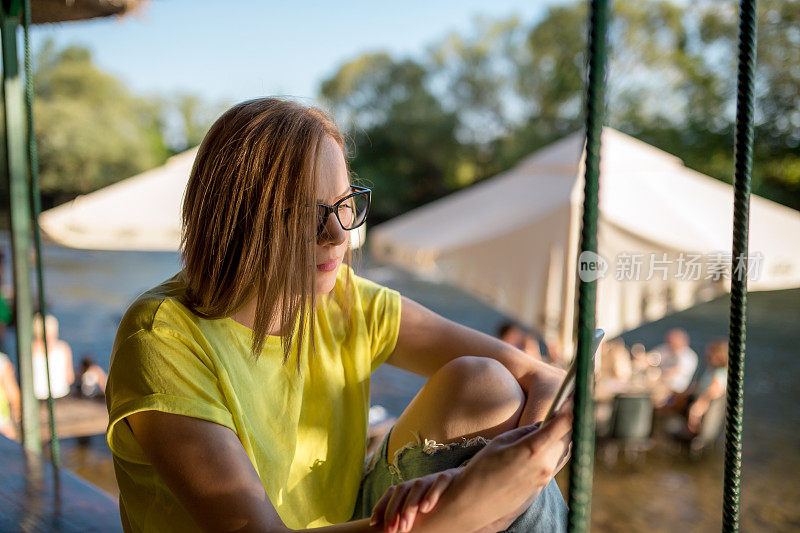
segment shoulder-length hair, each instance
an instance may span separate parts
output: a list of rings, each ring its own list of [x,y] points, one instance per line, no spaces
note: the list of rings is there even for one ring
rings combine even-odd
[[[298,367],[300,348],[307,325],[305,317],[313,324],[315,300],[314,287],[315,276],[316,192],[315,167],[324,136],[330,136],[343,148],[343,138],[333,121],[320,110],[293,101],[273,98],[260,98],[238,104],[227,111],[213,124],[200,145],[188,183],[183,202],[181,251],[187,288],[186,305],[199,316],[213,319],[229,317],[254,298],[257,302],[251,350],[256,357],[260,354],[271,325],[282,324],[281,335],[285,363],[289,358],[292,336],[297,333]]]

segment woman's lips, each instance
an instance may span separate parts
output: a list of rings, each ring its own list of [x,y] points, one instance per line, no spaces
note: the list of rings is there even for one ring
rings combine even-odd
[[[317,265],[317,269],[324,272],[329,272],[334,270],[338,265],[339,261],[338,259],[335,259],[328,262],[320,264]]]

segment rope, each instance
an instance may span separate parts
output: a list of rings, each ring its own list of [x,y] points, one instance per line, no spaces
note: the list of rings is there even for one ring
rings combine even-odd
[[[27,147],[28,165],[30,176],[31,213],[36,259],[37,283],[40,314],[42,318],[42,336],[44,348],[47,378],[48,396],[47,400],[50,434],[51,460],[56,467],[60,467],[60,450],[57,436],[50,376],[50,366],[45,323],[47,314],[45,304],[40,231],[38,223],[38,218],[41,211],[41,200],[39,192],[38,167],[38,160],[33,120],[33,83],[29,31],[31,23],[31,13],[30,0],[24,0],[23,13],[24,58],[25,78],[26,87],[25,94],[25,99],[27,119]]]
[[[579,285],[578,306],[578,333],[576,386],[574,404],[573,443],[573,456],[570,470],[568,528],[570,532],[589,531],[590,522],[594,455],[595,424],[592,393],[593,365],[590,352],[591,341],[595,326],[596,302],[596,280],[585,282],[581,280]],[[607,31],[608,7],[606,0],[592,0],[589,24],[588,74],[586,100],[586,153],[584,198],[580,250],[597,253],[597,232],[600,150],[605,98],[606,35]]]
[[[756,0],[742,0],[740,7],[739,46],[737,92],[737,110],[734,149],[734,205],[729,340],[729,357],[727,381],[726,434],[723,506],[723,532],[735,532],[739,530],[740,496],[742,457],[744,362],[745,355],[748,252],[748,233],[753,141],[754,75],[757,37],[756,20]]]

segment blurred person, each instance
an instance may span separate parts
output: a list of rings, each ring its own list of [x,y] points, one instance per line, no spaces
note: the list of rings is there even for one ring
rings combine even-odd
[[[603,342],[595,360],[596,378],[596,396],[603,401],[610,400],[617,394],[630,390],[632,373],[631,358],[623,339],[618,337]]]
[[[547,353],[547,356],[552,364],[557,367],[564,369],[568,367],[570,363],[564,355],[562,344],[558,336],[554,334],[546,335],[545,336],[544,340]]]
[[[17,425],[21,419],[20,398],[20,391],[15,374],[14,367],[6,354],[0,352],[0,434],[10,439],[17,439]]]
[[[615,338],[604,342],[599,355],[598,379],[605,380],[608,382],[613,382],[617,388],[623,388],[630,381],[632,370],[631,357],[622,338]]]
[[[689,405],[687,413],[687,428],[693,433],[698,433],[702,419],[712,402],[720,398],[725,394],[727,377],[728,351],[728,342],[724,339],[717,339],[706,345],[705,354],[707,366],[700,377],[696,391],[696,397]]]
[[[47,344],[47,361],[45,357],[45,344],[43,336],[42,319],[40,313],[35,313],[33,320],[32,360],[34,395],[41,400],[48,399],[48,390],[47,369],[49,363],[50,389],[53,398],[60,398],[69,394],[71,386],[75,380],[72,353],[70,346],[66,341],[59,339],[59,322],[53,315],[47,315],[44,321],[44,328]]]
[[[622,338],[617,338],[607,342],[603,359],[609,368],[608,374],[620,382],[626,383],[631,380],[632,368],[631,356]]]
[[[666,387],[660,384],[661,371],[660,367],[661,355],[654,351],[647,352],[644,345],[640,343],[636,343],[631,346],[631,381],[635,386],[651,390],[656,398],[660,400],[655,403],[661,403],[672,394]],[[659,395],[659,389],[664,389]]]
[[[690,341],[688,333],[683,328],[675,328],[668,331],[664,339],[664,343],[653,349],[661,356],[660,367],[662,372],[661,379],[665,386],[675,395],[681,395],[685,393],[691,383],[698,364],[698,355],[690,348]]]
[[[524,531],[562,531],[567,508],[552,478],[568,459],[571,426],[569,405],[550,423],[538,426],[564,374],[491,336],[451,322],[396,292],[360,277],[349,267],[349,235],[366,217],[370,191],[350,184],[341,132],[323,112],[288,100],[262,98],[235,105],[212,125],[197,153],[183,202],[182,270],[132,303],[120,323],[113,349],[106,394],[110,420],[107,435],[120,491],[120,508],[124,531],[254,530],[279,532],[349,522],[326,530],[340,531],[410,530],[412,526],[442,531],[501,530],[512,524]],[[370,373],[385,362],[427,377],[427,381],[373,455],[365,459]]]
[[[639,342],[632,345],[630,350],[631,358],[632,371],[635,376],[645,374],[650,366],[647,359],[647,352],[645,346]]]
[[[5,254],[0,250],[0,352],[6,352],[6,341],[8,326],[12,324],[13,318],[13,311],[7,299],[3,293],[3,276],[5,265]]]
[[[498,328],[497,333],[497,337],[511,345],[523,351],[529,355],[539,360],[542,360],[542,355],[540,349],[538,340],[536,338],[514,323],[506,321],[502,323]]]
[[[81,361],[80,368],[76,382],[78,395],[85,398],[104,398],[107,379],[107,373],[98,365],[94,361],[91,357],[83,357]]]

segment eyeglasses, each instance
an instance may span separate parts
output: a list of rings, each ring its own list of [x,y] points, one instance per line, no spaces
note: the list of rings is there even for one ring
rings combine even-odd
[[[320,203],[317,204],[317,230],[316,237],[319,238],[325,230],[328,220],[329,214],[334,214],[342,228],[345,230],[352,230],[362,225],[365,221],[368,213],[371,197],[371,189],[359,186],[351,185],[352,193],[341,199],[331,206]]]

